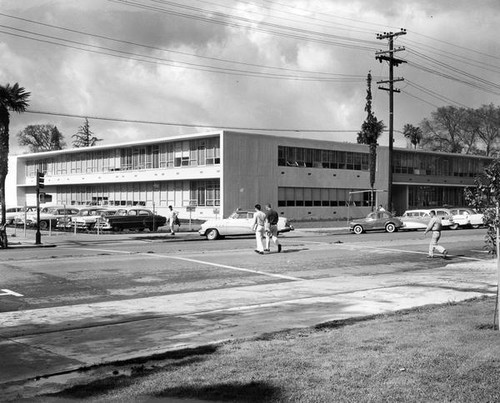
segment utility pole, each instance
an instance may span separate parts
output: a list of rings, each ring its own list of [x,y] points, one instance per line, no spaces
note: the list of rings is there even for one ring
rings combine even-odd
[[[45,186],[44,181],[45,183],[44,173],[38,170],[37,169],[36,176],[36,196],[37,218],[37,222],[36,224],[37,228],[35,236],[35,244],[40,246],[41,242],[40,221],[40,193],[41,188],[43,190]]]
[[[404,81],[404,78],[394,78],[394,73],[393,68],[406,61],[394,57],[395,52],[406,50],[403,46],[394,50],[394,37],[407,34],[405,29],[401,29],[401,31],[396,33],[390,32],[385,32],[382,34],[377,34],[377,40],[388,39],[389,50],[376,52],[376,58],[381,63],[383,61],[387,61],[389,65],[389,80],[378,81],[377,84],[389,84],[389,88],[380,86],[378,88],[389,92],[389,157],[388,194],[388,206],[390,211],[393,212],[392,193],[393,171],[392,173],[393,159],[394,125],[394,92],[400,92],[400,90],[394,88],[393,83],[399,81]]]

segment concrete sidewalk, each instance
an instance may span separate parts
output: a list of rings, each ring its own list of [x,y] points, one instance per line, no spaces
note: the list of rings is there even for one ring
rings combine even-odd
[[[39,379],[103,364],[108,364],[158,355],[177,350],[211,345],[229,340],[251,338],[272,332],[317,325],[322,323],[391,312],[420,306],[460,301],[496,293],[496,259],[478,262],[452,263],[443,268],[404,273],[404,277],[393,273],[367,277],[351,276],[286,282],[127,300],[0,313],[0,347],[2,362],[0,369],[0,390],[5,397],[17,393],[36,393],[38,387],[47,387],[48,380],[41,383]]]
[[[197,240],[204,239],[195,231],[185,231],[177,232],[175,236],[170,235],[169,232],[144,232],[126,231],[119,233],[114,233],[76,232],[59,232],[55,231],[49,234],[48,232],[42,232],[41,240],[41,244],[35,245],[35,231],[31,230],[26,232],[18,229],[15,232],[13,228],[7,228],[9,249],[29,248],[40,247],[54,247],[60,245],[66,245],[74,243],[88,242],[103,242],[107,243],[128,241],[146,239],[157,239],[186,240],[190,239]]]

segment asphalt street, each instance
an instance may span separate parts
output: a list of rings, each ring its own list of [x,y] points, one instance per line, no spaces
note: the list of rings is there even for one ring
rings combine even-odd
[[[496,294],[497,262],[483,251],[484,230],[444,231],[442,244],[449,249],[450,260],[426,259],[428,242],[421,232],[351,235],[338,228],[295,230],[281,237],[283,252],[272,251],[264,256],[253,253],[254,241],[251,237],[206,241],[194,233],[180,233],[173,237],[165,234],[125,233],[116,235],[72,234],[44,236],[43,247],[34,247],[30,238],[17,233],[11,249],[0,251],[2,278],[0,282],[0,348],[2,359],[0,370],[0,389],[4,397],[31,396],[43,391],[56,390],[102,375],[103,369],[134,359],[158,356],[169,352],[212,345],[226,340],[252,338],[267,333],[390,312],[419,306],[445,303]]]

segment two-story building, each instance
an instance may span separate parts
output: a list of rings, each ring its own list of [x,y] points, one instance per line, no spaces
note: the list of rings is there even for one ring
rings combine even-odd
[[[204,219],[216,216],[227,216],[237,208],[252,208],[254,204],[271,202],[281,214],[293,219],[343,219],[349,216],[364,216],[371,208],[372,194],[369,190],[369,151],[366,145],[318,140],[301,139],[222,130],[212,132],[150,140],[22,155],[17,157],[16,170],[17,201],[19,205],[36,203],[36,171],[45,172],[45,193],[52,195],[52,204],[67,205],[147,206],[162,213],[171,205],[180,212],[181,216]],[[393,155],[393,208],[399,213],[410,207],[464,204],[463,189],[473,184],[473,178],[492,160],[484,157],[429,152],[405,149],[395,149]],[[387,147],[378,147],[374,203],[386,205],[389,180],[389,152]]]

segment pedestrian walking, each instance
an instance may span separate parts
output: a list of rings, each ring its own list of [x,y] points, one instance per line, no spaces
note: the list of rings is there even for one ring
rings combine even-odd
[[[435,249],[440,253],[441,253],[443,258],[447,260],[447,250],[442,246],[438,244],[441,236],[442,224],[441,217],[437,216],[435,210],[431,210],[430,213],[431,219],[425,231],[424,236],[427,232],[432,231],[432,235],[431,240],[429,245],[429,249],[428,258],[433,258]]]
[[[264,237],[264,232],[266,216],[264,212],[261,211],[261,205],[256,203],[255,208],[255,213],[253,219],[252,226],[252,230],[255,231],[256,237],[256,248],[255,252],[256,252],[262,255],[264,254],[264,247],[263,243]]]
[[[266,214],[265,225],[265,251],[270,251],[270,246],[271,238],[277,248],[279,253],[283,249],[278,239],[278,228],[277,223],[278,225],[279,216],[277,212],[273,210],[271,204],[267,203],[265,207],[266,211],[265,216]]]
[[[179,225],[178,212],[174,210],[172,206],[170,205],[168,206],[169,210],[167,218],[169,223],[170,231],[170,235],[175,235],[175,225]]]

